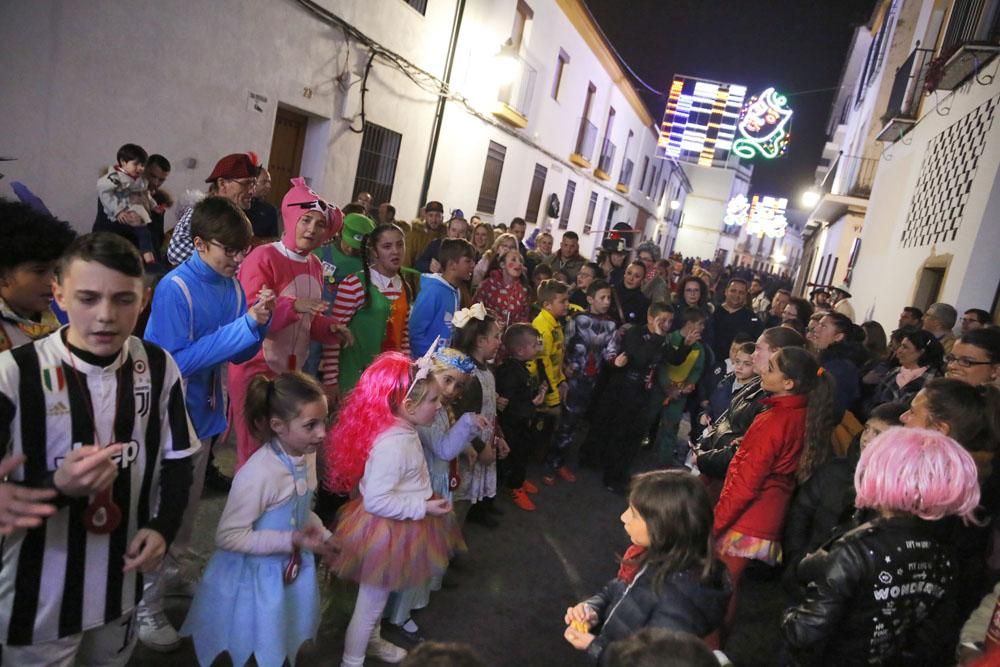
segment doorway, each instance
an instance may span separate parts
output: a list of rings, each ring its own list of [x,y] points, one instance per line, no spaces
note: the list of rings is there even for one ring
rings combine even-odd
[[[291,187],[290,179],[301,175],[302,158],[306,135],[308,120],[306,116],[279,106],[276,115],[268,165],[268,169],[272,178],[272,188],[266,200],[279,209],[282,199]]]
[[[924,267],[921,272],[913,303],[918,307],[925,310],[932,304],[937,302],[943,282],[945,270],[943,267]]]

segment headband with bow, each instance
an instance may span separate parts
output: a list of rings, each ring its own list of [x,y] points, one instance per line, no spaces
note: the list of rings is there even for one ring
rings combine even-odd
[[[453,314],[452,321],[453,326],[460,329],[464,327],[471,319],[476,319],[480,321],[484,321],[487,313],[485,306],[480,302],[470,307],[461,309]]]

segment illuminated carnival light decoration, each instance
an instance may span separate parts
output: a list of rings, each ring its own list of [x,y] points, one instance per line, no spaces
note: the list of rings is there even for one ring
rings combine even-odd
[[[743,108],[737,126],[738,138],[733,142],[732,151],[744,159],[751,159],[760,156],[770,160],[778,157],[786,152],[790,136],[790,120],[794,111],[787,106],[787,97],[776,92],[773,87],[769,87],[758,96],[751,97]]]
[[[779,238],[784,237],[788,223],[785,214],[788,202],[787,198],[755,195],[749,201],[744,194],[738,194],[728,202],[724,223],[728,226],[745,226],[748,233],[760,237]]]
[[[673,158],[681,161],[708,167],[720,167],[726,164],[737,130],[737,125],[746,96],[746,86],[676,75],[670,88],[658,139],[657,156],[661,158]]]

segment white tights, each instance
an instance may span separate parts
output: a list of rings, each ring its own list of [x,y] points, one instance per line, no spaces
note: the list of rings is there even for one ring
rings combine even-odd
[[[389,590],[366,584],[360,584],[353,615],[346,632],[344,652],[341,663],[342,667],[359,667],[364,664],[366,650],[369,640],[379,636],[379,622],[390,594]]]

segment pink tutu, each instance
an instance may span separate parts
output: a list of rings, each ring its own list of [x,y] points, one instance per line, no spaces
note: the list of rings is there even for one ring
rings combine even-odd
[[[782,547],[780,542],[768,540],[744,534],[734,530],[728,530],[717,540],[717,549],[719,553],[730,556],[762,561],[770,565],[776,565],[782,561]]]
[[[455,552],[467,549],[453,511],[444,516],[428,516],[419,520],[395,520],[374,515],[366,511],[360,497],[349,502],[339,511],[337,524],[334,532],[342,548],[333,565],[333,570],[339,578],[376,586],[392,591],[420,585],[431,578],[443,574],[451,557]]]

